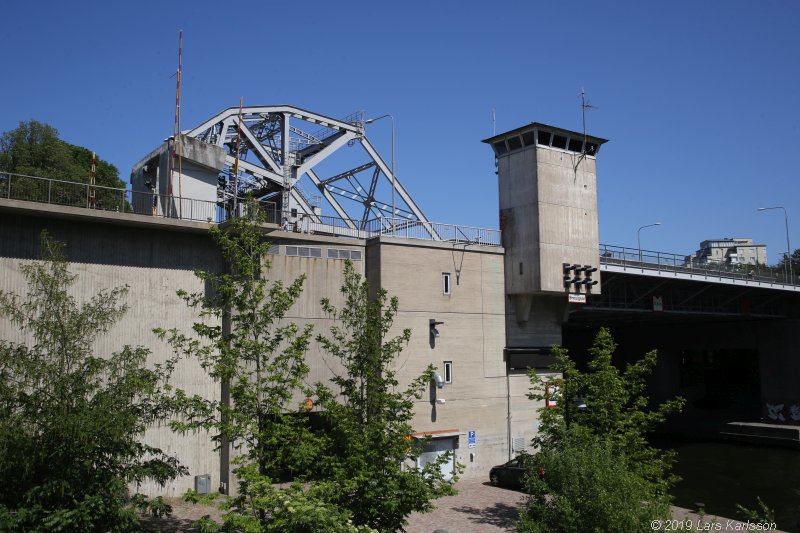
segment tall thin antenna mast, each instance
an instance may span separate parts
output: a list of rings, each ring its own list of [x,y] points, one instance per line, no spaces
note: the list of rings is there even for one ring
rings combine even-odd
[[[182,163],[181,159],[182,151],[182,145],[180,137],[180,105],[181,85],[182,63],[182,29],[179,32],[179,43],[178,66],[176,74],[176,97],[173,136],[172,163],[170,181],[170,190],[174,185],[174,181],[175,167],[178,166],[179,198],[178,206],[179,210],[179,217],[182,217]],[[172,195],[172,189],[169,194]]]
[[[233,172],[232,178],[234,182],[233,213],[233,217],[238,215],[237,207],[238,205],[238,187],[239,165],[240,150],[241,128],[243,104],[243,97],[240,97],[240,105],[237,123],[236,157],[232,172]]]
[[[580,156],[574,166],[574,172],[576,173],[581,161],[586,158],[586,149],[588,137],[587,138],[586,123],[586,113],[587,109],[596,109],[596,107],[591,104],[586,97],[584,88],[582,87],[580,92],[581,100],[582,127],[583,129],[583,147]]]
[[[496,135],[496,112],[495,108],[492,108],[493,122],[493,136]]]

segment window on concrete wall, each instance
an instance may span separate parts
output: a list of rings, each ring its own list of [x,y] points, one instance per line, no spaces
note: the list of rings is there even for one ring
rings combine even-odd
[[[451,294],[451,273],[442,273],[442,284],[443,294],[447,295]]]
[[[299,246],[285,246],[285,252],[287,256],[311,257],[318,258],[322,258],[322,249],[320,248]]]
[[[453,379],[453,365],[452,361],[444,361],[444,384],[451,384]]]

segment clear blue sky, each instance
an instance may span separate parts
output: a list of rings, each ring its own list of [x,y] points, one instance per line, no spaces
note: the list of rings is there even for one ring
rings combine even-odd
[[[189,128],[243,98],[246,105],[287,103],[338,118],[363,109],[369,117],[391,112],[396,118],[397,174],[430,220],[497,228],[497,190],[491,149],[479,142],[492,134],[492,108],[496,109],[498,133],[534,121],[580,130],[579,92],[582,85],[596,108],[588,114],[588,132],[611,140],[599,154],[599,198],[601,243],[636,246],[636,228],[659,220],[664,225],[642,231],[643,248],[691,253],[704,238],[751,237],[768,245],[770,263],[786,248],[782,212],[756,213],[757,206],[784,205],[789,211],[792,248],[800,247],[800,164],[797,157],[800,120],[800,3],[791,1],[561,2],[508,1],[298,2],[51,2],[8,2],[3,9],[3,78],[0,84],[0,130],[5,131],[30,118],[53,124],[67,141],[89,147],[117,166],[126,181],[132,165],[172,133],[178,29],[184,30],[183,128]],[[389,123],[375,123],[368,134],[388,160]]]

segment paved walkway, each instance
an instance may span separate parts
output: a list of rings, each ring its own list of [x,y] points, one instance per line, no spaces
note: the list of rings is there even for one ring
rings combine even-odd
[[[415,513],[410,516],[406,532],[411,533],[431,533],[438,529],[453,533],[489,533],[515,531],[515,525],[518,520],[518,510],[526,495],[517,491],[502,488],[492,487],[487,481],[471,479],[459,481],[456,485],[459,495],[438,499],[437,508],[433,512],[424,514]]]

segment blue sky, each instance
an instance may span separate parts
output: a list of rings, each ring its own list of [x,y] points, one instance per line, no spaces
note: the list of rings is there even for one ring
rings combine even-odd
[[[663,225],[642,231],[643,248],[689,254],[706,238],[749,237],[767,244],[771,263],[786,249],[782,212],[756,213],[756,207],[782,205],[789,211],[792,248],[800,247],[800,166],[798,162],[800,62],[800,3],[787,1],[561,2],[414,1],[394,2],[297,2],[247,2],[12,2],[3,7],[3,80],[0,84],[0,131],[12,130],[19,121],[34,118],[56,126],[65,140],[94,149],[127,179],[131,166],[172,132],[178,29],[184,30],[182,127],[191,127],[243,98],[246,105],[291,104],[337,118],[363,109],[369,117],[391,112],[396,118],[396,173],[430,220],[485,227],[498,227],[497,190],[491,149],[479,142],[492,134],[492,108],[496,110],[498,133],[535,121],[580,130],[579,88],[584,87],[596,109],[588,114],[588,132],[611,140],[599,154],[598,182],[601,243],[636,246],[636,228],[659,220]],[[389,160],[389,123],[369,125],[369,138]]]

